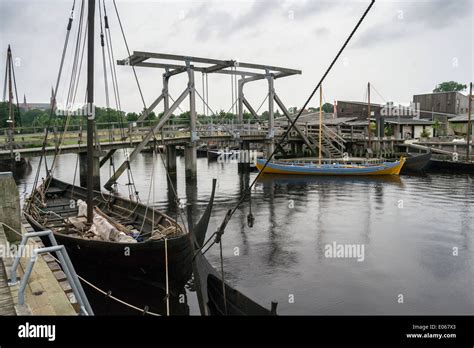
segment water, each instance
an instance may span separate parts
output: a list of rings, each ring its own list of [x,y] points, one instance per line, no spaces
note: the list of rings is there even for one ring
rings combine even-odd
[[[305,314],[324,315],[347,314],[474,314],[474,193],[473,176],[465,175],[430,174],[423,176],[408,176],[377,178],[274,177],[267,176],[257,182],[252,193],[252,210],[256,220],[253,228],[247,227],[248,201],[244,202],[229,223],[223,238],[223,249],[226,279],[249,297],[268,308],[272,300],[278,301],[278,314]],[[218,178],[216,198],[209,231],[215,231],[220,224],[227,210],[235,206],[245,185],[256,177],[256,172],[246,176],[237,174],[237,164],[223,164],[209,161],[205,158],[198,159],[198,173],[197,184],[187,185],[184,176],[184,157],[177,157],[177,192],[182,201],[193,206],[195,220],[202,213],[211,191],[211,178]],[[153,154],[141,154],[133,164],[133,174],[141,199],[145,202],[149,199],[158,208],[174,215],[174,204],[169,203],[170,192],[167,186],[164,168],[159,157],[153,159]],[[327,258],[324,253],[325,245],[333,243],[364,244],[365,257],[362,263],[353,258]],[[55,175],[61,179],[73,182],[76,155],[61,155]],[[30,192],[39,158],[33,158],[33,172],[18,181],[19,192],[23,195]],[[214,267],[219,265],[219,248],[212,248],[207,255]],[[191,314],[198,314],[197,301],[193,293],[187,295]],[[120,180],[120,191],[126,194],[126,174]],[[109,167],[105,164],[101,173],[103,184],[108,176]],[[124,156],[117,153],[117,163]],[[453,255],[453,248],[457,248],[458,256]],[[398,303],[401,294],[404,303]]]

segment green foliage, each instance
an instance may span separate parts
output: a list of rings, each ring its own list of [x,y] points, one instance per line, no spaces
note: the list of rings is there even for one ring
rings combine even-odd
[[[126,120],[129,122],[133,122],[138,120],[139,115],[137,113],[133,112],[130,112],[126,114]]]
[[[334,105],[330,103],[324,103],[322,107],[323,112],[328,113],[333,113],[334,111]],[[307,109],[309,110],[307,111],[312,112],[319,112],[320,107],[314,108],[316,107],[311,107]]]
[[[463,91],[467,89],[467,85],[463,84],[453,81],[447,81],[441,83],[437,85],[433,91],[434,92],[450,92],[454,91],[459,92]]]
[[[424,130],[420,133],[420,137],[426,138],[430,137],[431,134],[429,130],[427,129],[422,129]]]
[[[4,128],[8,127],[8,122],[7,124],[9,108],[9,103],[7,102],[0,102],[0,128]],[[13,110],[15,122],[18,125],[20,121],[20,111],[15,104],[14,106],[13,104]]]
[[[334,105],[330,103],[326,103],[324,104],[323,104],[322,108],[324,112],[329,113],[333,113],[334,111]]]
[[[371,121],[370,124],[370,128],[371,132],[374,132],[376,129],[376,123],[373,121]]]
[[[288,110],[290,114],[296,114],[298,112],[298,108],[296,107],[290,107]]]
[[[384,134],[387,136],[392,136],[394,132],[393,133],[393,128],[390,126],[386,126],[384,129]]]

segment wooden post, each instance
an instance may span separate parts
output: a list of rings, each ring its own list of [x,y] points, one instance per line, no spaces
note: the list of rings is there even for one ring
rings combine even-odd
[[[168,271],[168,250],[167,239],[165,236],[165,261],[166,279],[166,300],[167,316],[171,315],[170,314],[169,295],[169,290]]]
[[[371,149],[371,115],[370,98],[370,82],[368,82],[368,148]]]
[[[319,118],[319,165],[321,165],[322,157],[322,95],[322,83],[320,86],[320,99]]]
[[[470,162],[470,142],[472,125],[471,122],[472,102],[472,81],[470,84],[470,88],[468,106],[468,111],[467,138],[467,151],[466,149],[467,157],[467,162]]]

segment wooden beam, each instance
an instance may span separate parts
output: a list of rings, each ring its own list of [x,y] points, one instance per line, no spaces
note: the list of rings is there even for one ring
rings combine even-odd
[[[189,94],[189,90],[187,87],[173,104],[167,112],[161,117],[159,121],[149,132],[145,137],[134,149],[130,155],[129,158],[124,161],[107,182],[104,186],[109,192],[112,188],[112,186],[128,167],[130,162],[132,162],[137,155],[139,154],[152,138],[164,125],[168,120],[172,114],[178,107],[187,96]]]
[[[296,123],[293,126],[294,128],[298,133],[301,137],[305,143],[310,149],[312,153],[316,155],[316,151],[313,145],[306,136]],[[286,117],[290,122],[294,122],[284,104],[282,102],[276,93],[274,95],[274,99],[278,106],[279,106]]]

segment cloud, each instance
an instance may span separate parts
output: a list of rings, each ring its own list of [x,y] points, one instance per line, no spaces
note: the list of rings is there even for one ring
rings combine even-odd
[[[316,1],[312,0],[301,0],[297,1],[291,1],[285,5],[285,16],[289,16],[288,15],[291,10],[292,15],[294,15],[294,19],[300,21],[305,19],[309,17],[313,17],[320,14],[323,15],[329,10],[333,8],[338,6],[343,5],[344,1],[336,0],[331,1],[327,0]]]
[[[221,4],[216,1],[212,1],[204,3],[196,7],[191,8],[187,13],[184,19],[189,20],[193,20],[197,23],[196,35],[196,39],[202,40],[206,40],[212,37],[226,38],[240,31],[250,28],[255,29],[255,26],[263,24],[264,20],[271,16],[275,10],[281,8],[282,0],[254,0],[251,6],[240,14],[233,15],[231,10],[229,11],[230,7],[223,10],[217,7]]]
[[[405,2],[390,3],[384,1],[382,5],[389,6],[383,8],[385,15],[380,16],[383,20],[375,24],[362,31],[358,39],[354,42],[354,47],[362,47],[367,48],[378,44],[415,36],[417,32],[421,31],[425,32],[429,30],[440,30],[449,27],[472,13],[472,1],[468,0],[442,1],[444,0],[433,0],[429,1]]]

